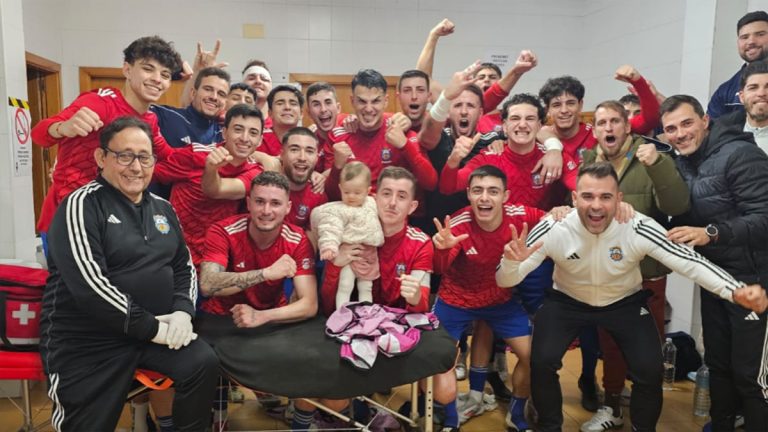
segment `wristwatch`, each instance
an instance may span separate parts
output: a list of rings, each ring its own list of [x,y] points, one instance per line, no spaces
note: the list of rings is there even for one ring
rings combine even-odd
[[[708,224],[705,228],[705,232],[712,242],[717,242],[719,235],[719,231],[716,225],[712,224]]]

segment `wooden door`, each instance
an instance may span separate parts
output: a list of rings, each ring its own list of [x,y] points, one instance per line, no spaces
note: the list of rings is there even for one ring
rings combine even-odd
[[[302,90],[305,94],[308,86],[315,82],[324,81],[329,83],[335,87],[338,101],[341,105],[342,112],[350,114],[354,112],[351,102],[351,94],[352,96],[351,83],[354,75],[332,75],[310,74],[289,74],[289,81],[293,83],[298,83],[302,86]],[[393,76],[385,76],[388,86],[387,92],[388,98],[388,103],[384,111],[394,113],[400,110],[399,102],[396,96],[397,84],[399,77]],[[303,123],[306,126],[312,124],[312,120],[304,112]]]
[[[123,91],[125,80],[121,68],[83,67],[79,67],[80,79],[80,91],[83,92],[104,87],[113,87]],[[178,81],[174,81],[168,91],[158,100],[158,104],[180,107],[181,96],[184,88],[184,82]]]

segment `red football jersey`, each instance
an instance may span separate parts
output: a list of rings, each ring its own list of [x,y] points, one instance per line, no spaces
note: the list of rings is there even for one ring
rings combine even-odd
[[[302,190],[292,190],[290,193],[291,208],[289,213],[286,218],[287,221],[304,229],[309,228],[310,216],[311,212],[314,208],[327,202],[327,197],[325,193],[315,193],[312,189],[312,187],[308,182]]]
[[[381,277],[373,282],[373,302],[379,304],[402,308],[415,312],[428,312],[429,286],[422,285],[420,304],[413,306],[409,304],[400,296],[400,282],[399,277],[404,274],[409,274],[416,270],[421,270],[432,273],[434,249],[431,239],[419,229],[407,225],[399,232],[389,237],[385,237],[384,245],[378,248],[378,253]],[[321,293],[323,312],[329,316],[335,309],[335,299],[337,288],[340,268],[327,261]]]
[[[279,139],[272,129],[270,128],[264,130],[262,137],[262,141],[257,150],[261,152],[265,153],[271,156],[279,156],[282,149],[282,145]]]
[[[477,132],[484,134],[492,132],[501,133],[503,128],[503,123],[499,112],[491,112],[480,117],[477,124],[476,129]]]
[[[157,122],[157,116],[151,111],[140,114],[131,107],[117,88],[106,87],[84,93],[58,114],[38,122],[31,131],[33,142],[44,147],[48,147],[58,144],[57,162],[54,170],[52,186],[48,192],[51,198],[46,198],[47,208],[38,222],[38,231],[46,232],[58,204],[72,191],[95,179],[98,173],[98,168],[93,156],[94,152],[99,146],[99,138],[101,130],[94,131],[84,137],[78,136],[71,138],[56,139],[49,135],[48,130],[53,123],[69,120],[81,108],[86,107],[95,112],[106,126],[119,117],[126,116],[138,117],[150,126],[153,136],[153,151],[160,160],[167,158],[173,151],[161,134]]]
[[[203,254],[206,230],[214,223],[238,213],[243,200],[212,199],[205,196],[201,186],[206,157],[214,147],[224,145],[220,143],[210,145],[194,144],[178,149],[167,160],[156,164],[153,178],[159,182],[173,184],[171,191],[170,201],[177,213],[183,229],[185,240],[190,250],[194,265],[198,266]],[[219,169],[220,176],[226,178],[236,178],[243,182],[247,195],[250,190],[251,180],[263,171],[261,164],[247,161],[238,166],[228,164]]]
[[[435,250],[435,272],[442,275],[438,296],[449,305],[464,308],[478,308],[502,304],[512,299],[512,290],[508,288],[501,288],[496,284],[495,273],[505,246],[511,239],[510,225],[514,225],[520,233],[523,228],[523,223],[527,223],[529,228],[533,228],[545,214],[542,210],[525,206],[505,205],[503,220],[500,226],[492,232],[485,231],[475,222],[471,207],[467,207],[453,214],[450,223],[452,235],[470,234],[467,238],[451,249]]]
[[[484,150],[472,159],[463,167],[459,169],[452,169],[445,165],[440,178],[440,192],[446,194],[454,193],[467,188],[469,176],[473,170],[484,165],[492,165],[501,169],[507,175],[507,187],[510,192],[508,203],[515,204],[520,204],[547,210],[564,203],[564,193],[561,184],[571,190],[575,190],[578,171],[578,165],[567,153],[563,153],[563,173],[559,182],[545,184],[542,177],[538,172],[532,173],[533,169],[545,153],[542,147],[537,146],[529,153],[523,155],[513,152],[507,145],[502,153],[495,153],[488,149]]]
[[[579,163],[583,160],[582,154],[586,150],[594,148],[597,142],[592,130],[593,125],[586,123],[580,123],[578,132],[572,137],[568,139],[560,138],[564,148],[563,152],[571,157],[575,161]]]
[[[259,249],[248,234],[249,215],[240,214],[220,221],[212,225],[208,231],[205,240],[205,252],[201,261],[213,262],[225,267],[227,272],[245,272],[269,267],[283,255],[287,254],[293,258],[297,265],[296,276],[315,275],[314,251],[302,229],[288,223],[282,225],[280,234],[272,245],[263,250]],[[216,315],[228,315],[231,308],[238,304],[246,304],[258,310],[270,309],[287,304],[283,287],[284,278],[279,280],[262,282],[234,295],[207,298],[201,305],[202,310]]]

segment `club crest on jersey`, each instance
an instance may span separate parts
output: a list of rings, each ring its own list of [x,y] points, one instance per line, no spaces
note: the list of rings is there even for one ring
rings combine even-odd
[[[157,229],[160,233],[164,234],[168,234],[170,230],[170,225],[169,225],[167,217],[163,215],[154,215],[153,218]]]
[[[396,275],[399,277],[406,273],[406,265],[403,263],[397,263],[395,267]]]
[[[312,259],[310,258],[304,258],[301,263],[301,265],[302,269],[307,270],[311,268],[313,264]]]
[[[568,161],[568,163],[566,165],[569,170],[574,170],[576,167],[576,163],[572,160],[570,161]]]
[[[621,248],[617,246],[615,247],[611,247],[609,250],[609,256],[613,261],[618,262],[622,260],[623,258],[623,252]]]
[[[298,208],[297,213],[297,217],[301,219],[306,219],[307,216],[309,212],[309,209],[307,205],[301,204]]]
[[[532,187],[535,189],[539,189],[543,187],[543,182],[541,174],[537,173],[533,173],[531,176],[532,183]]]
[[[390,149],[386,148],[385,148],[381,150],[381,158],[383,163],[390,163],[391,161],[392,154]]]

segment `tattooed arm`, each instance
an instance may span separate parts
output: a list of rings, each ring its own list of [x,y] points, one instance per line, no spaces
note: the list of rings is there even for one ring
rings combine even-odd
[[[259,269],[245,272],[226,272],[224,267],[219,264],[211,262],[202,262],[200,266],[201,271],[200,284],[200,288],[203,294],[208,297],[233,295],[242,291],[265,280],[263,269]]]

